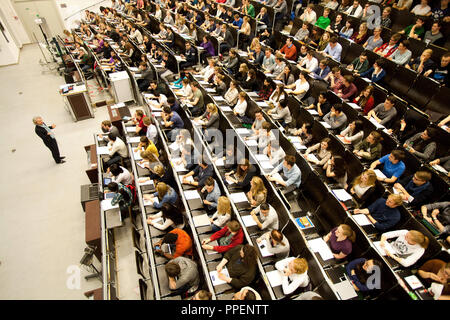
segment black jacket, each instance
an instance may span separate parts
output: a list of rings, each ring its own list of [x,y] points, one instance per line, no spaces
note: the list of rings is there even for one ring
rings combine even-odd
[[[38,136],[42,139],[45,144],[49,144],[53,142],[54,139],[49,135],[46,129],[37,125],[35,127],[35,131]],[[50,129],[53,129],[53,126],[49,126]]]

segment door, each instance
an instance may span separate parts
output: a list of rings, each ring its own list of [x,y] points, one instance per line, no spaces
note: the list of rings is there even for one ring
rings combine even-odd
[[[14,0],[14,6],[19,16],[23,23],[28,35],[32,42],[36,42],[36,37],[39,42],[45,42],[43,32],[45,33],[48,40],[51,40],[52,37],[62,33],[64,28],[58,11],[53,0]],[[42,18],[43,24],[39,25],[34,21],[38,18]],[[40,27],[42,27],[42,32]]]

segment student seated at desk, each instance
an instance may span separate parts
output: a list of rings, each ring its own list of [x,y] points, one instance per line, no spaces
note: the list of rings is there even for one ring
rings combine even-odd
[[[284,163],[280,163],[276,168],[274,168],[267,178],[271,181],[281,185],[286,188],[290,187],[294,187],[298,188],[301,183],[301,172],[295,162],[295,156],[290,155],[286,155],[283,162]],[[283,176],[281,176],[281,179],[273,177],[276,173],[281,171],[282,169]]]
[[[260,230],[275,230],[279,228],[279,221],[277,213],[275,209],[268,203],[264,202],[256,208],[251,211],[250,214]]]
[[[205,209],[207,213],[211,213],[215,211],[217,207],[219,197],[221,196],[221,192],[217,183],[212,176],[210,176],[206,178],[204,187],[201,189],[201,193],[204,199],[203,202],[204,206],[205,204]]]
[[[314,145],[310,147],[305,151],[304,156],[304,157],[307,161],[319,166],[323,166],[331,157],[331,153],[330,146],[331,139],[329,138],[324,138],[321,142]],[[319,161],[317,161],[306,156],[317,149],[319,151],[316,153],[318,160]]]
[[[285,99],[287,98],[287,94],[284,89],[285,89],[284,85],[282,84],[277,84],[276,88],[275,89],[272,93],[268,100],[268,102],[269,102],[275,105],[280,101]]]
[[[339,137],[343,138],[344,142],[344,143],[349,144],[356,145],[362,141],[364,135],[363,126],[363,122],[360,120],[355,120],[348,125],[347,128],[342,131],[339,135]]]
[[[267,194],[267,190],[264,185],[263,180],[259,177],[255,176],[251,179],[250,183],[251,187],[249,192],[247,193],[247,197],[252,207],[256,207],[260,205],[262,203],[266,201]]]
[[[152,151],[145,150],[147,151],[141,151],[140,153],[140,157],[141,155],[142,159],[139,163],[145,167],[146,168],[150,170],[154,167],[158,165],[161,165],[161,163],[154,153],[150,152]]]
[[[393,227],[400,221],[401,217],[399,210],[396,208],[401,205],[402,205],[403,201],[401,195],[390,194],[387,199],[379,198],[365,209],[355,209],[353,214],[365,214],[377,230],[381,231],[385,231]]]
[[[184,123],[179,114],[174,111],[169,108],[171,107],[164,106],[163,109],[162,118],[164,123],[164,127],[168,129],[171,129],[170,134],[169,136],[171,141],[174,141],[178,133],[179,129],[185,128],[184,127]]]
[[[302,287],[306,287],[310,282],[309,277],[307,273],[308,269],[308,264],[305,258],[301,258],[289,257],[279,261],[275,264],[275,268],[281,273],[283,294],[289,295],[295,292],[298,288]]]
[[[367,114],[366,118],[370,120],[372,117],[377,122],[382,125],[389,128],[392,124],[392,120],[396,117],[397,113],[397,109],[395,108],[396,98],[393,96],[388,96],[384,103],[380,103]]]
[[[194,295],[191,300],[211,300],[212,297],[212,293],[208,291],[204,290],[198,290]]]
[[[441,234],[446,237],[446,241],[450,244],[450,201],[445,201],[443,202],[438,202],[422,206],[421,211],[423,218],[435,227],[436,227]],[[432,210],[430,216],[428,215],[430,210]]]
[[[234,144],[228,144],[224,150],[216,154],[214,158],[214,162],[221,158],[224,163],[224,167],[226,171],[231,169],[236,170],[237,168],[238,163],[243,159],[242,153],[237,149],[235,151],[235,147]]]
[[[245,190],[243,191],[248,191],[250,188],[250,184],[251,180],[257,173],[256,167],[251,164],[247,158],[241,158],[238,163],[236,171],[236,174],[234,170],[225,174],[225,180],[226,184],[236,184],[236,187]]]
[[[260,295],[257,291],[252,288],[248,286],[245,286],[239,291],[234,294],[232,300],[262,300],[261,296]]]
[[[205,184],[207,178],[211,176],[212,176],[214,169],[212,165],[202,156],[198,156],[198,163],[194,170],[191,171],[182,177],[182,183],[184,184],[188,184],[197,187],[203,187]],[[192,176],[193,180],[187,179]]]
[[[331,250],[335,259],[340,260],[345,259],[352,251],[352,243],[354,243],[356,239],[356,235],[350,226],[345,224],[342,224],[337,227],[333,228],[327,235],[323,237],[324,241],[328,243]]]
[[[156,186],[156,190],[158,190],[153,194],[144,194],[143,197],[144,200],[150,200],[151,203],[154,208],[159,209],[161,208],[163,204],[167,202],[173,205],[175,205],[175,204],[178,199],[178,195],[174,189],[163,182],[159,182]],[[154,199],[157,197],[159,201],[157,202],[156,203]]]
[[[213,233],[214,232],[216,232],[222,229],[231,218],[231,206],[230,201],[227,197],[223,196],[220,196],[217,203],[217,210],[210,219],[211,224]]]
[[[399,183],[394,183],[394,192],[398,192],[403,198],[403,201],[407,202],[412,208],[417,208],[421,205],[425,203],[433,194],[434,190],[433,186],[430,181],[432,176],[430,172],[426,171],[417,171],[414,175],[407,177],[402,178]]]
[[[112,199],[111,204],[112,206],[119,205],[121,213],[125,214],[128,213],[128,208],[132,205],[133,201],[133,195],[130,189],[126,186],[120,183],[112,182],[110,182],[107,187],[107,189],[111,192],[115,193],[114,197]]]
[[[424,131],[416,134],[405,141],[404,147],[407,151],[411,153],[420,159],[425,161],[429,161],[434,158],[436,150],[436,144],[435,140],[438,134],[438,129],[431,127],[427,127]]]
[[[182,257],[178,257],[168,262],[165,266],[165,270],[169,280],[169,288],[172,292],[171,296],[172,295],[190,295],[197,291],[200,281],[199,275],[196,262],[188,258]]]
[[[229,105],[236,105],[238,101],[239,97],[239,92],[237,88],[238,84],[235,80],[232,80],[229,85],[229,89],[226,92],[224,96],[225,102]]]
[[[257,136],[259,134],[259,130],[262,129],[262,125],[265,121],[262,111],[263,110],[258,110],[256,111],[255,112],[255,119],[252,124],[252,127],[251,127],[253,135]]]
[[[289,127],[293,126],[293,119],[286,99],[284,99],[279,102],[277,107],[276,107],[272,109],[267,112],[274,120],[278,120],[281,121],[281,125],[284,127],[288,126]]]
[[[381,153],[382,147],[381,142],[383,138],[380,133],[376,131],[372,131],[366,138],[355,146],[353,152],[356,156],[365,160],[373,160],[381,157]]]
[[[370,285],[375,283],[368,283],[369,278],[374,274],[374,267],[378,268],[378,272],[382,271],[383,265],[380,261],[373,259],[357,258],[348,263],[346,267],[346,272],[351,281],[355,291],[367,292],[373,289],[382,289],[380,288],[374,288]]]
[[[133,184],[134,182],[133,175],[125,168],[121,166],[120,167],[117,163],[113,163],[107,170],[107,174],[109,171],[112,175],[112,181],[118,183],[125,185]]]
[[[232,220],[227,223],[225,227],[211,235],[211,237],[203,240],[202,243],[202,248],[206,250],[211,250],[215,251],[219,253],[223,253],[241,244],[244,239],[244,235],[241,227],[238,221]],[[208,245],[208,243],[217,240],[218,244],[217,246]]]
[[[345,189],[347,189],[348,186],[347,181],[347,165],[344,159],[340,156],[332,156],[330,160],[324,165],[323,169],[326,170],[326,177],[331,178],[337,182],[339,187]]]
[[[290,245],[288,240],[280,231],[276,230],[272,230],[267,232],[260,237],[256,239],[257,244],[262,242],[260,241],[266,240],[267,251],[274,255],[277,260],[284,259],[288,257],[290,249]]]
[[[431,259],[421,266],[418,271],[418,275],[424,280],[426,288],[432,285],[431,284],[435,282],[444,285],[441,295],[438,300],[450,300],[450,262],[446,262],[442,260],[438,259]]]
[[[387,183],[393,183],[397,181],[401,176],[405,170],[405,165],[403,161],[400,161],[406,156],[402,150],[394,150],[388,155],[384,156],[378,160],[374,161],[370,166],[370,169],[375,169],[378,165],[383,164],[384,166],[382,172],[387,178],[383,178],[377,177],[378,180]]]
[[[279,144],[278,140],[271,140],[268,145],[263,151],[263,154],[267,155],[269,159],[270,163],[273,167],[277,166],[283,161],[286,154]]]
[[[424,253],[429,243],[429,239],[419,231],[411,230],[409,231],[404,229],[402,230],[392,231],[382,234],[380,246],[384,249],[385,253],[404,267],[408,267],[417,262]],[[385,246],[387,239],[396,238],[395,241],[390,243],[391,251]]]
[[[257,270],[257,256],[255,248],[248,244],[244,245],[239,245],[229,250],[224,256],[224,257],[220,263],[216,268],[219,279],[220,279],[226,282],[236,289],[240,289],[250,284],[255,278]],[[221,272],[225,265],[227,269],[230,277]]]
[[[262,150],[267,147],[270,142],[273,141],[277,140],[277,138],[274,133],[278,131],[273,131],[271,130],[272,126],[269,122],[265,121],[264,120],[261,127],[262,128],[258,130],[257,141],[259,150]],[[248,140],[252,138],[251,137],[245,137],[244,140]]]
[[[305,101],[308,106],[304,108],[307,110],[314,109],[315,109],[320,117],[322,117],[327,114],[331,111],[331,105],[328,101],[327,97],[327,93],[325,91],[321,92],[320,92],[316,101],[313,96],[308,97]]]
[[[301,100],[306,94],[309,91],[310,87],[309,83],[306,78],[307,74],[306,72],[302,71],[301,71],[297,80],[293,84],[289,85],[286,86],[286,93],[294,95],[297,99]]]
[[[107,147],[108,145],[109,155],[108,153],[109,158],[103,165],[104,170],[107,170],[108,167],[114,163],[120,162],[122,158],[126,158],[128,155],[128,151],[127,147],[123,141],[112,133],[111,132],[108,136],[109,141]]]
[[[193,252],[192,247],[193,243],[191,238],[188,233],[180,228],[174,228],[169,232],[162,238],[153,246],[154,252],[159,254],[170,260],[176,258],[180,256],[185,256],[191,258],[193,257]],[[167,244],[169,248],[169,252],[161,250],[161,245]],[[164,204],[165,207],[172,206],[169,204]],[[182,216],[182,212],[178,214]],[[184,223],[180,226],[184,227]],[[172,207],[171,210],[176,209]]]
[[[153,179],[155,185],[159,182],[163,182],[173,188],[177,188],[177,185],[173,176],[172,170],[166,170],[162,164],[154,166],[151,170],[150,168],[150,176],[148,177],[143,177],[139,178],[140,182],[143,183],[151,179],[152,181]]]
[[[165,202],[161,207],[161,211],[153,215],[149,215],[147,219],[147,224],[151,225],[159,230],[166,230],[170,227],[171,228],[176,228],[183,229],[185,224],[183,215],[181,211],[176,207],[169,202]],[[154,220],[158,220],[159,219],[157,218],[163,218],[163,223]]]
[[[140,150],[147,151],[151,153],[157,158],[159,157],[159,153],[154,143],[150,140],[149,140],[147,136],[141,136],[140,139],[140,141],[138,145],[134,150],[134,152],[138,152]]]
[[[143,124],[143,120],[146,116],[142,110],[136,110],[134,118],[131,119],[133,124],[137,125],[136,126],[136,133],[141,136],[145,136],[146,135],[147,127]]]
[[[331,128],[331,129],[335,129],[340,130],[344,127],[347,122],[347,117],[343,111],[343,107],[341,104],[337,104],[331,107],[331,111],[328,113],[323,117],[323,121],[327,123]]]
[[[353,186],[351,187],[350,192],[357,202],[361,205],[370,204],[371,197],[374,193],[375,189],[375,185],[377,178],[375,172],[372,170],[367,170],[358,175],[353,182]]]
[[[299,129],[295,128],[289,129],[288,130],[289,133],[300,138],[300,143],[305,146],[309,144],[312,140],[313,139],[312,130],[312,125],[309,123],[304,122],[302,125]]]

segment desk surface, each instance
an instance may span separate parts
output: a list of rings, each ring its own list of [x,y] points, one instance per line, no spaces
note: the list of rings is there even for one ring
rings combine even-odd
[[[87,91],[85,84],[80,85],[72,84],[66,84],[61,86],[60,85],[60,90],[69,86],[73,86],[73,90],[72,90],[67,93],[62,93],[62,91],[61,90],[61,95],[64,96],[68,96],[85,92]]]

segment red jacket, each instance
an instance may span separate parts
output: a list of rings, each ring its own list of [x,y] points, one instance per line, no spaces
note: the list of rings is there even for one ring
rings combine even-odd
[[[238,232],[231,238],[231,242],[229,245],[225,246],[215,246],[214,245],[213,250],[218,252],[219,253],[223,253],[240,244],[242,244],[244,236],[243,232],[241,227]],[[221,238],[230,234],[230,230],[229,232],[227,225],[225,227],[213,234],[210,238],[211,241],[217,240]]]
[[[293,43],[290,49],[287,45],[288,44],[285,44],[280,51],[280,52],[285,54],[285,58],[288,60],[292,60],[296,61],[297,59],[297,50],[295,45]]]

